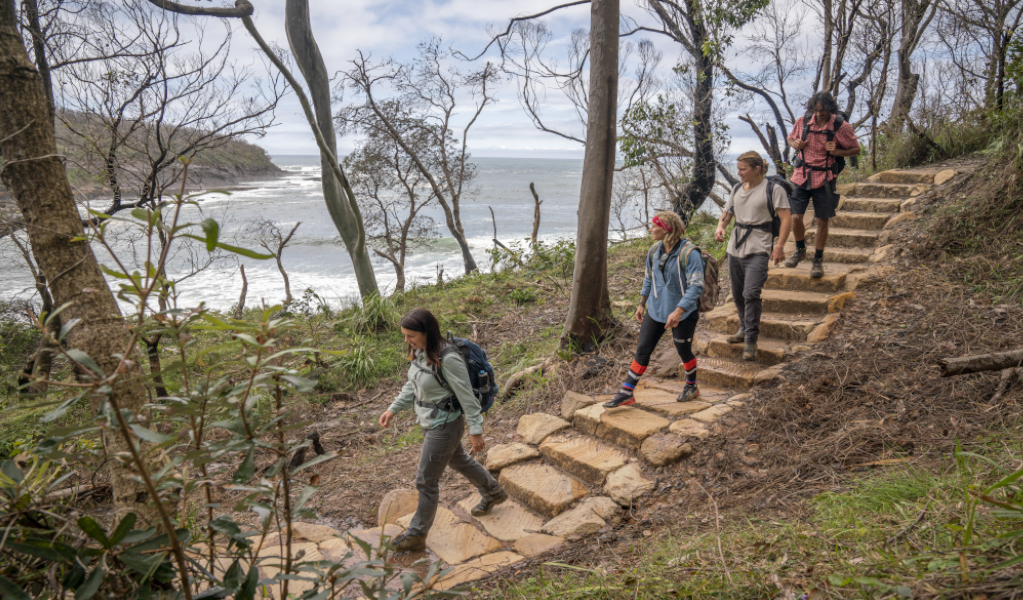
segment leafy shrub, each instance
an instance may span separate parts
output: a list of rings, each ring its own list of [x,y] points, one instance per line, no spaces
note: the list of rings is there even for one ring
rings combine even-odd
[[[362,387],[371,380],[374,374],[374,360],[364,337],[355,336],[349,349],[335,360],[334,365],[340,372],[341,377],[354,388]]]
[[[537,298],[535,290],[531,288],[524,287],[522,288],[517,288],[511,291],[509,295],[512,300],[518,304],[521,305],[535,302]]]
[[[375,294],[363,300],[362,305],[351,308],[343,321],[348,328],[357,333],[373,334],[387,329],[396,327],[401,317],[395,302],[389,298]]]
[[[562,278],[570,278],[574,270],[575,252],[575,240],[559,240],[553,243],[540,241],[532,246],[532,253],[527,264],[528,268],[533,271],[545,271]]]

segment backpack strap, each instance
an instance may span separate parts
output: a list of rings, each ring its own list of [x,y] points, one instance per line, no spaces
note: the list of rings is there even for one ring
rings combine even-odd
[[[775,188],[775,183],[772,178],[768,177],[767,187],[766,191],[767,195],[767,204],[770,216],[773,221],[776,216],[776,211],[773,205],[773,195]]]

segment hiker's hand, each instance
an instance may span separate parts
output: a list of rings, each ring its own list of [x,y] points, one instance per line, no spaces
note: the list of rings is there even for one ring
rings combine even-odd
[[[379,418],[379,422],[382,427],[387,428],[389,427],[391,421],[396,414],[391,411],[387,409]]]
[[[472,451],[474,453],[478,453],[482,451],[485,446],[485,442],[483,434],[475,435],[470,434],[470,439]]]
[[[771,258],[776,266],[782,261],[786,258],[782,244],[777,244],[774,249]]]
[[[807,145],[805,140],[798,139],[796,140],[790,140],[790,144],[794,149],[798,150],[802,150]]]
[[[645,312],[645,307],[641,304],[637,309],[636,314],[635,312],[635,317],[638,322],[642,322],[644,318]]]
[[[833,142],[826,142],[825,147],[826,150],[830,153],[830,152],[834,152],[837,148],[837,146],[836,142],[832,141]]]
[[[726,235],[726,231],[725,228],[719,225],[714,234],[715,239],[718,243],[722,243],[725,239]]]
[[[669,316],[665,325],[666,330],[674,329],[679,323],[681,319],[683,312],[681,308],[676,308]]]

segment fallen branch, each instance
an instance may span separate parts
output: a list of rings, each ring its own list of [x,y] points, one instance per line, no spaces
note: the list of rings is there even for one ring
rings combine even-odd
[[[1023,367],[1016,367],[1004,369],[1001,374],[999,384],[995,392],[990,401],[993,405],[998,403],[1004,395],[1011,387],[1013,382],[1018,379],[1023,379]]]
[[[953,358],[946,358],[939,360],[937,364],[941,370],[941,377],[947,377],[978,372],[1023,367],[1023,348],[1013,351]]]
[[[502,398],[508,398],[511,394],[522,382],[528,376],[539,371],[541,375],[547,363],[546,359],[545,361],[538,364],[519,371],[510,375],[503,385]]]

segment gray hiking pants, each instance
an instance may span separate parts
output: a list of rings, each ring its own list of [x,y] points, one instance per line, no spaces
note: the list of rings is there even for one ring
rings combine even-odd
[[[449,466],[467,478],[478,490],[484,499],[488,499],[501,488],[499,483],[489,472],[466,452],[462,445],[462,437],[465,425],[464,417],[426,431],[417,474],[416,485],[419,495],[416,513],[407,530],[410,535],[426,535],[433,524],[439,502],[439,482],[445,468]]]
[[[762,308],[761,293],[767,279],[768,273],[769,255],[759,253],[740,258],[728,254],[728,268],[732,295],[737,311],[740,327],[740,331],[745,332],[745,339],[747,343],[756,343],[759,337]]]

